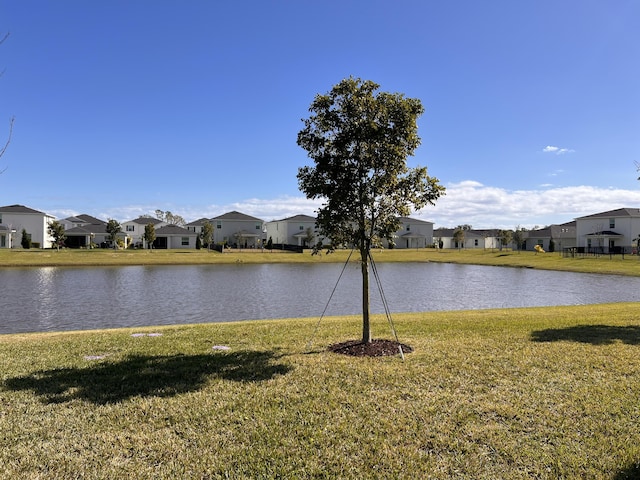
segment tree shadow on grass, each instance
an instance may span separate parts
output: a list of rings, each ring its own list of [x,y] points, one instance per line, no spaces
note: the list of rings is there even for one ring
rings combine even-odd
[[[101,405],[117,403],[136,396],[168,397],[197,390],[213,377],[240,382],[258,382],[288,373],[291,368],[284,364],[276,362],[279,357],[272,352],[252,351],[194,355],[159,356],[130,356],[118,361],[105,361],[85,367],[55,369],[35,372],[29,375],[6,379],[3,388],[14,391],[29,390],[42,397],[42,401],[48,403],[61,403],[78,399]]]
[[[627,344],[636,345],[640,344],[640,326],[631,325],[627,326],[591,325],[577,325],[577,326],[555,329],[547,329],[532,332],[531,337],[533,341],[539,342],[570,341],[585,343],[590,343],[594,345],[606,345],[611,344],[617,341]]]
[[[619,471],[613,478],[613,480],[636,480],[640,479],[640,461],[629,465],[625,468]]]

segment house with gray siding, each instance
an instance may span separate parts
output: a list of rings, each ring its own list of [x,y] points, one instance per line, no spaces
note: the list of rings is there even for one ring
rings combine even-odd
[[[18,204],[0,207],[0,241],[0,248],[12,248],[21,247],[22,231],[25,230],[34,247],[48,248],[52,248],[54,240],[48,233],[48,224],[56,219],[54,216],[45,213],[25,206]]]
[[[259,219],[236,211],[232,211],[210,219],[213,227],[213,244],[229,246],[235,248],[257,248],[261,246],[263,238],[264,221]]]

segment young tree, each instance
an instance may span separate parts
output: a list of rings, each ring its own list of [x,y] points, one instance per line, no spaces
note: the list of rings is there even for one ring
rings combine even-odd
[[[213,226],[210,222],[206,221],[203,224],[201,235],[202,239],[202,242],[205,247],[205,248],[209,248],[213,238]]]
[[[453,238],[457,245],[458,250],[464,246],[465,234],[466,229],[462,227],[464,226],[457,226],[453,233]]]
[[[445,192],[437,179],[428,176],[426,167],[408,168],[407,157],[413,154],[421,142],[417,132],[417,119],[424,111],[419,99],[405,98],[402,94],[378,92],[379,84],[351,77],[336,85],[326,95],[317,95],[309,108],[311,115],[304,122],[304,127],[298,134],[297,141],[316,165],[299,168],[297,176],[300,190],[310,199],[320,199],[324,202],[317,212],[317,223],[320,235],[330,239],[333,247],[340,245],[352,245],[359,250],[362,276],[363,343],[371,343],[369,303],[369,271],[370,251],[382,238],[392,241],[392,235],[401,226],[398,217],[410,215],[412,208],[418,210],[432,203]]]
[[[517,226],[513,234],[513,239],[519,252],[522,248],[524,240],[524,232],[527,231],[519,226]]]
[[[27,233],[26,229],[22,228],[21,246],[25,249],[30,249],[32,244],[30,235]]]
[[[155,231],[155,227],[153,223],[149,223],[145,226],[145,230],[143,236],[143,237],[149,249],[153,249],[153,242],[155,241],[156,235]]]
[[[513,237],[512,230],[508,230],[504,229],[506,230],[500,230],[499,229],[498,234],[500,241],[500,252],[504,248],[508,247],[509,243],[511,243]]]
[[[55,220],[48,223],[48,234],[54,238],[54,243],[56,247],[57,251],[59,251],[60,247],[64,245],[64,243],[66,236],[64,225],[59,222]]]
[[[110,240],[113,244],[113,248],[115,249],[117,245],[116,240],[117,242],[117,236],[122,230],[120,223],[113,219],[109,219],[106,226],[106,231],[109,235]]]

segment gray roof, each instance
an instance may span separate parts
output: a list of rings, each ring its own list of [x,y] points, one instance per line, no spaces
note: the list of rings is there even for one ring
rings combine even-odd
[[[105,226],[107,222],[87,214],[81,214],[76,216],[76,217],[84,222],[91,224],[105,224]]]
[[[210,224],[211,220],[207,218],[201,218],[199,219],[186,224],[186,226],[202,226],[206,223],[209,222]]]
[[[160,223],[163,223],[163,220],[158,219],[154,217],[146,217],[142,216],[137,218],[133,220],[130,220],[123,223],[129,223],[129,222],[138,224],[143,225],[153,224],[156,225]]]
[[[167,225],[159,228],[155,231],[156,235],[177,235],[190,236],[197,235],[196,233],[176,225]]]
[[[280,221],[310,222],[316,222],[316,218],[311,216],[300,214],[299,215],[295,215],[281,220]]]
[[[263,220],[235,211],[232,211],[216,217],[214,217],[210,220],[233,220],[256,221],[263,222]]]
[[[398,220],[403,223],[414,223],[433,224],[433,222],[417,219],[409,217],[398,217]]]
[[[613,210],[607,211],[581,217],[577,217],[580,219],[598,218],[605,217],[603,218],[620,217],[640,217],[640,208],[620,208]]]
[[[79,227],[75,227],[65,230],[65,235],[70,236],[93,234],[106,234],[106,224],[89,224]]]
[[[36,210],[30,208],[23,205],[19,205],[15,204],[17,205],[12,205],[0,207],[0,212],[5,213],[17,213],[32,214],[36,214],[47,215],[46,213]]]

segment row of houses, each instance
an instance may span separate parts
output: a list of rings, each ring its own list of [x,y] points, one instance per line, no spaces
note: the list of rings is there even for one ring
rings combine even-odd
[[[571,222],[523,232],[523,244],[517,247],[513,242],[503,246],[499,229],[466,230],[463,237],[457,236],[454,229],[435,229],[432,222],[406,217],[400,218],[400,227],[395,236],[395,248],[421,248],[434,247],[448,249],[452,248],[491,249],[506,247],[533,250],[539,245],[546,250],[569,250],[604,253],[630,250],[636,246],[640,237],[640,208],[621,208],[577,218]],[[155,226],[156,239],[153,247],[164,249],[194,249],[205,224],[210,223],[213,228],[212,244],[241,248],[261,248],[270,240],[274,245],[308,247],[318,241],[315,218],[307,215],[298,215],[275,221],[266,221],[235,211],[211,218],[202,218],[182,226],[172,225],[156,218],[144,216],[121,223],[122,231],[119,236],[126,247],[147,247],[144,237],[145,226],[151,223]],[[0,206],[0,248],[20,247],[21,234],[24,230],[35,247],[49,248],[53,247],[53,239],[48,233],[48,224],[57,218],[43,212],[21,205]],[[67,248],[85,248],[91,246],[109,246],[109,235],[106,230],[107,221],[83,214],[58,220],[65,228]]]

